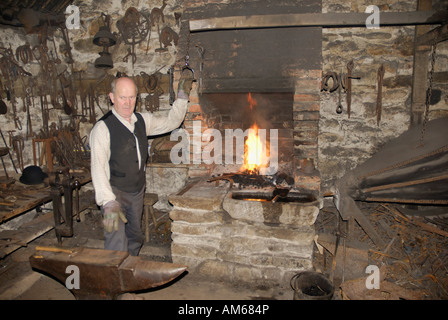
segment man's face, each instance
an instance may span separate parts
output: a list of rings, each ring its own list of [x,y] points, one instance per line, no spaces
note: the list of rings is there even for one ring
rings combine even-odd
[[[134,83],[131,79],[127,78],[121,78],[116,81],[115,93],[111,92],[109,95],[111,100],[114,105],[115,111],[121,116],[129,120],[134,111],[136,102],[136,87]]]

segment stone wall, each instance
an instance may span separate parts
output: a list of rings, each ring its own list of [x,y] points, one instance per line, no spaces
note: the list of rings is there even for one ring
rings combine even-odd
[[[295,73],[296,86],[294,100],[294,150],[297,169],[301,168],[302,160],[312,159],[320,174],[312,177],[313,185],[319,185],[319,178],[327,185],[368,158],[384,144],[404,131],[409,127],[412,83],[414,26],[401,26],[376,29],[356,28],[322,28],[322,70],[303,71],[288,68],[285,72]],[[111,16],[111,32],[118,32],[116,22],[123,17],[127,9],[133,6],[140,11],[149,15],[154,8],[162,8],[163,0],[136,1],[103,0],[99,1],[76,1],[72,2],[80,8],[80,28],[68,31],[74,61],[73,66],[75,80],[79,75],[84,79],[90,79],[98,91],[98,102],[102,109],[96,108],[98,118],[111,107],[107,95],[109,79],[120,72],[133,76],[144,72],[150,75],[158,72],[166,76],[170,66],[182,66],[184,54],[174,45],[168,46],[165,51],[155,50],[161,47],[158,33],[161,26],[168,26],[181,35],[181,26],[177,18],[184,12],[183,2],[176,0],[167,0],[163,12],[165,21],[152,25],[149,38],[135,46],[136,62],[123,60],[131,47],[122,41],[110,48],[115,68],[106,71],[95,68],[93,64],[102,49],[92,43],[93,37],[103,23],[101,14],[105,13]],[[338,100],[337,93],[319,92],[319,78],[328,71],[346,72],[346,65],[352,59],[354,63],[353,73],[361,78],[352,82],[352,95],[351,118],[347,117],[346,108],[340,115],[335,112]],[[6,100],[6,92],[1,92],[1,97],[8,107],[8,113],[0,116],[0,125],[8,143],[8,131],[14,130],[13,134],[22,136],[24,141],[24,166],[32,164],[32,141],[26,134],[26,113],[23,108],[23,85],[18,78],[16,84],[16,103],[17,113],[22,123],[22,130],[15,127],[11,101]],[[381,11],[416,11],[418,1],[380,1],[358,0],[347,2],[332,0],[322,0],[322,12],[364,12],[367,5],[376,4]],[[439,90],[440,98],[430,109],[430,119],[448,115],[446,74],[448,63],[448,41],[439,44],[437,48],[435,70],[440,76],[435,78],[434,89]],[[49,79],[42,79],[39,62],[35,60],[22,66],[35,79],[33,104],[30,110],[34,133],[42,129],[40,96],[46,96],[50,102],[50,93],[38,90],[39,84]],[[16,50],[18,46],[28,43],[33,47],[39,44],[39,35],[35,33],[26,33],[24,29],[2,26],[0,30],[0,47]],[[203,130],[219,117],[205,115],[200,104],[198,93],[193,91],[185,124],[188,131],[193,121],[198,120],[204,121]],[[377,86],[377,69],[383,64],[385,68],[383,92],[383,107],[381,121],[377,126],[375,109]],[[62,62],[58,69],[71,71],[71,65],[67,63],[67,55],[60,30],[55,30],[54,36],[55,44],[48,42],[51,50],[55,47]],[[50,105],[49,122],[68,124],[71,118],[61,110]],[[191,164],[188,176],[206,175],[210,173],[210,166]],[[168,91],[160,96],[160,114],[170,109]],[[87,136],[94,123],[78,121],[81,138]],[[443,0],[433,0],[433,8],[443,10]],[[9,172],[14,172],[10,161],[5,158],[5,164]],[[342,105],[346,106],[346,94],[341,95]],[[192,1],[197,6],[204,6],[206,2]],[[141,99],[147,98],[143,92]],[[79,99],[76,106],[80,109]]]
[[[401,26],[385,27],[381,25],[379,29],[355,28],[324,28],[322,49],[323,55],[322,73],[333,71],[339,73],[347,73],[347,62],[354,60],[353,74],[361,78],[357,80],[352,80],[352,92],[351,117],[347,116],[346,101],[346,93],[341,95],[343,110],[342,114],[337,114],[338,95],[337,91],[331,93],[323,91],[320,95],[319,152],[318,168],[324,185],[330,185],[332,180],[339,178],[375,153],[385,143],[408,129],[410,122],[414,43],[414,26]],[[322,0],[323,12],[364,12],[367,5],[377,5],[381,12],[392,11],[404,12],[417,10],[417,1],[373,1],[360,0],[347,2]],[[436,118],[448,115],[446,81],[443,80],[433,86],[442,90],[442,96],[439,102],[430,108],[430,118]],[[385,70],[383,87],[381,120],[378,126],[376,120],[377,74],[378,69],[383,63]],[[435,72],[447,72],[447,45],[446,41],[438,46]],[[442,1],[433,1],[433,8],[440,9]]]
[[[31,137],[27,137],[27,122],[26,113],[22,107],[22,99],[26,97],[23,88],[33,85],[33,98],[30,102],[30,115],[34,135],[40,134],[43,124],[40,97],[46,97],[49,103],[49,123],[55,122],[56,128],[69,125],[73,120],[79,128],[80,136],[87,137],[95,121],[112,108],[108,96],[111,80],[118,73],[139,77],[142,72],[151,75],[155,74],[163,76],[164,88],[159,100],[160,108],[156,113],[165,114],[170,108],[167,76],[168,70],[175,64],[177,49],[173,41],[166,47],[160,42],[159,33],[163,27],[169,27],[177,34],[180,29],[178,18],[182,15],[183,7],[178,0],[153,0],[143,1],[133,0],[123,1],[117,0],[83,1],[74,0],[72,4],[79,8],[80,24],[79,28],[71,29],[67,31],[73,58],[73,67],[68,60],[68,54],[61,29],[54,28],[47,41],[49,57],[59,58],[61,62],[56,65],[59,74],[65,70],[64,75],[76,87],[76,97],[74,104],[77,114],[81,114],[81,87],[79,81],[81,79],[86,92],[91,85],[95,96],[95,118],[81,121],[82,117],[74,117],[66,115],[61,107],[62,97],[59,85],[53,87],[53,82],[42,75],[40,63],[36,58],[25,64],[18,60],[17,64],[32,75],[24,77],[25,87],[18,78],[15,82],[15,96],[17,115],[21,119],[22,129],[15,127],[11,101],[6,99],[6,92],[0,91],[2,100],[7,104],[8,113],[0,116],[0,126],[8,144],[8,131],[14,130],[13,135],[22,136],[24,143],[23,158],[25,167],[33,164],[32,143]],[[114,64],[112,69],[99,69],[93,65],[103,48],[93,44],[93,37],[104,23],[103,13],[110,16],[110,28],[112,33],[118,33],[117,21],[123,18],[127,9],[133,7],[149,18],[153,10],[163,12],[163,19],[154,15],[149,22],[149,35],[133,47],[119,37],[116,45],[109,48]],[[18,47],[29,43],[32,48],[41,44],[37,29],[27,34],[24,28],[10,27],[2,25],[0,29],[0,47],[12,49],[14,55]],[[144,103],[148,93],[141,87],[140,103]],[[5,164],[10,174],[14,171],[11,162],[5,158]],[[126,58],[130,50],[134,50],[136,57],[133,64],[131,57]],[[44,83],[50,85],[51,91],[42,89]],[[3,90],[8,85],[3,78]],[[56,98],[51,92],[60,91]],[[11,150],[15,161],[17,161],[15,152]]]

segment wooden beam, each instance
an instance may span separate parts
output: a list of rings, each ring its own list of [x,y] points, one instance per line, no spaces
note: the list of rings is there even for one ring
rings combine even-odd
[[[190,32],[230,29],[272,28],[281,27],[366,27],[366,19],[373,14],[369,13],[360,13],[350,12],[348,13],[317,13],[260,15],[220,17],[201,19],[193,19],[189,21]],[[448,20],[448,13],[437,12],[432,9],[427,11],[403,12],[379,12],[380,26],[415,25],[436,24],[440,24]]]
[[[414,51],[413,74],[411,105],[411,113],[410,115],[411,125],[420,125],[423,121],[426,102],[426,97],[428,73],[428,64],[431,46],[427,45],[418,45],[417,42],[418,37],[429,32],[429,26],[416,26],[414,34]],[[417,10],[423,12],[432,8],[432,0],[418,0]]]
[[[418,37],[416,41],[416,45],[419,46],[425,45],[429,45],[433,44],[434,41],[437,34],[437,43],[442,42],[448,40],[448,24],[444,25],[439,27],[419,36]]]

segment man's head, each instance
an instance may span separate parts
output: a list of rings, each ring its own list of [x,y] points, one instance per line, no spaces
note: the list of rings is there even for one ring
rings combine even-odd
[[[127,77],[123,77],[114,79],[111,85],[111,92],[108,94],[114,106],[115,111],[121,116],[128,120],[129,120],[134,111],[136,102],[137,92],[137,88],[134,81]]]

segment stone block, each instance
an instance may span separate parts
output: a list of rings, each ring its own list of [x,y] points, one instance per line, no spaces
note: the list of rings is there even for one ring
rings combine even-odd
[[[185,256],[173,255],[172,258],[173,263],[182,265],[187,266],[187,270],[190,272],[195,272],[203,262],[203,260],[202,259],[198,259],[194,257],[188,256],[190,257]]]
[[[291,202],[276,202],[274,203],[266,201],[245,201],[233,199],[230,192],[224,199],[223,204],[223,209],[226,210],[233,219],[247,221],[267,223],[279,223],[292,226],[313,225],[317,216],[319,210],[315,208],[319,201],[317,199],[306,204]]]
[[[321,183],[321,179],[320,175],[316,170],[316,174],[306,174],[299,172],[294,176],[294,181],[295,181],[294,185],[298,188],[302,188],[310,190],[320,190]]]
[[[168,200],[169,195],[179,192],[185,185],[185,181],[187,181],[188,173],[188,167],[181,165],[161,164],[157,164],[149,164],[146,169],[146,193],[156,193],[159,197],[159,201],[153,206],[158,209],[169,209],[170,207]]]
[[[222,261],[214,260],[206,260],[198,267],[197,271],[201,274],[213,277],[215,279],[225,280],[229,280],[229,275],[233,273],[233,265]]]
[[[308,120],[319,120],[320,116],[319,112],[317,111],[303,111],[299,112],[295,111],[293,113],[293,120],[297,121]]]
[[[191,210],[173,209],[169,214],[170,218],[174,221],[179,222],[179,221],[191,223],[223,223],[223,217],[226,213],[218,211]]]
[[[197,246],[185,244],[184,245],[176,243],[173,243],[171,247],[172,256],[195,257],[201,260],[216,259],[216,254],[217,252],[215,248],[206,246]]]
[[[320,101],[320,96],[317,92],[316,94],[310,93],[295,93],[294,96],[294,102],[305,101],[316,102]]]
[[[302,101],[298,102],[294,102],[293,105],[293,111],[299,112],[306,111],[320,111],[320,103],[316,102],[305,102]]]
[[[173,243],[179,244],[186,245],[204,246],[213,247],[220,250],[222,242],[221,238],[214,235],[204,236],[199,236],[184,234],[176,233],[172,233],[171,237],[173,241]]]
[[[213,184],[204,181],[198,183],[184,193],[180,195],[173,195],[169,197],[169,201],[172,203],[175,208],[182,208],[188,210],[199,210],[216,211],[220,211],[222,207],[222,201],[226,194],[227,190],[223,188],[212,188]]]
[[[171,227],[171,231],[174,233],[186,234],[190,235],[199,236],[211,234],[214,235],[219,235],[221,232],[221,228],[220,224],[216,223],[205,223],[197,224],[181,223],[177,222],[172,223]]]

